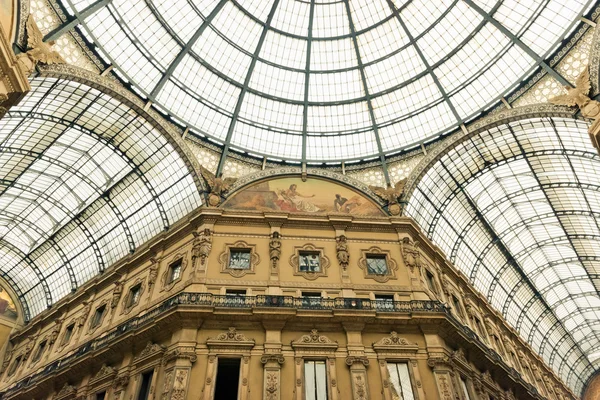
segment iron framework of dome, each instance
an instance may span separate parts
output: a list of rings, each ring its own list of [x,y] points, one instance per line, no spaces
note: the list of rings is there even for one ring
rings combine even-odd
[[[76,24],[123,80],[130,82],[136,92],[197,135],[205,136],[224,145],[219,172],[230,148],[275,159],[336,162],[378,157],[385,163],[385,155],[415,146],[446,134],[490,107],[540,67],[564,85],[569,83],[545,62],[590,8],[592,1],[476,1],[472,0],[354,1],[291,0],[259,1],[142,1],[108,0],[88,1],[60,0],[73,20],[47,37],[53,37]]]

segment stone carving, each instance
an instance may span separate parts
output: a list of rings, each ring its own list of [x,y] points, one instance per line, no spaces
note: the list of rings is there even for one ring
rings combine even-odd
[[[100,378],[107,375],[116,374],[117,370],[116,368],[103,364],[98,372],[95,376],[95,378]]]
[[[185,400],[185,390],[187,385],[187,381],[189,372],[187,369],[178,369],[176,372],[171,395],[171,400]]]
[[[330,265],[330,260],[324,253],[324,248],[316,246],[310,243],[308,243],[302,246],[296,246],[293,253],[290,257],[290,263],[294,270],[294,275],[301,276],[308,280],[315,280],[320,277],[327,277],[327,271]],[[300,267],[300,252],[307,252],[310,254],[318,254],[319,260],[319,264],[318,268],[308,269]]]
[[[116,377],[114,381],[113,382],[114,396],[118,398],[119,394],[124,391],[127,387],[129,383],[130,378],[129,375],[123,375]]]
[[[359,364],[363,364],[365,367],[369,365],[369,361],[367,357],[365,356],[347,356],[345,360],[346,365],[351,366],[356,363]]]
[[[35,336],[30,336],[26,345],[23,351],[23,361],[25,361],[28,359],[32,352],[37,336],[33,335]]]
[[[187,359],[191,363],[197,362],[197,356],[194,347],[179,347],[169,351],[164,354],[162,362],[164,366],[170,361],[178,359]]]
[[[354,385],[354,399],[359,400],[365,400],[368,398],[367,395],[365,380],[361,374],[355,374],[354,377],[353,381]]]
[[[150,258],[151,264],[148,270],[148,281],[149,293],[151,292],[152,288],[156,282],[158,275],[159,264],[159,260],[156,258],[152,257]]]
[[[60,399],[75,395],[77,391],[77,388],[67,383],[65,383],[59,392],[54,395],[52,399]]]
[[[407,181],[407,177],[395,183],[393,188],[390,183],[386,188],[375,186],[370,186],[368,187],[380,197],[388,202],[388,209],[391,215],[400,215],[403,209],[400,207],[398,199],[402,194],[405,185]]]
[[[133,361],[134,363],[140,360],[150,356],[156,353],[160,353],[164,352],[166,348],[164,346],[148,341],[145,347],[141,352],[140,354],[135,357],[134,357]]]
[[[377,342],[373,344],[375,345],[392,346],[412,346],[416,344],[414,344],[409,342],[404,338],[399,337],[397,333],[398,332],[392,331],[388,337],[384,337]]]
[[[119,281],[115,281],[117,282],[114,282],[114,286],[112,294],[111,302],[110,303],[110,307],[113,308],[117,307],[117,306],[122,295],[123,289],[123,282]]]
[[[278,400],[279,396],[278,395],[278,390],[279,386],[278,379],[278,374],[275,372],[268,372],[266,376],[265,395],[265,400]]]
[[[459,349],[453,352],[451,356],[452,359],[455,359],[467,362],[465,354],[464,349],[460,348]]]
[[[163,400],[168,400],[169,398],[168,394],[169,394],[171,382],[173,377],[173,370],[170,370],[165,373],[165,375],[163,387],[161,398]],[[210,385],[210,378],[207,378],[207,385]]]
[[[235,342],[239,342],[252,341],[246,337],[243,333],[238,333],[235,327],[230,327],[227,332],[222,333],[217,336],[216,340],[219,341]]]
[[[33,15],[30,14],[27,20],[26,28],[27,36],[27,47],[29,50],[25,53],[17,54],[17,63],[23,72],[27,75],[31,74],[38,63],[47,64],[64,64],[65,61],[60,54],[51,48],[55,44],[54,40],[47,43],[43,42],[43,35],[34,20]]]
[[[438,379],[442,397],[443,400],[452,400],[452,396],[450,384],[449,384],[446,376],[440,376]]]
[[[278,363],[279,365],[283,365],[285,360],[285,358],[280,354],[265,354],[261,356],[260,361],[262,364],[266,364],[271,361]]]
[[[276,269],[281,256],[281,247],[282,245],[279,232],[276,231],[272,233],[271,238],[269,244],[269,253],[272,269]]]
[[[4,371],[9,365],[11,361],[13,354],[14,350],[11,350],[6,352],[2,365],[2,370]]]
[[[346,235],[341,235],[336,238],[336,245],[337,259],[339,264],[345,272],[348,266],[350,256],[347,241]]]
[[[57,319],[54,321],[54,325],[48,337],[48,344],[51,345],[55,343],[59,335],[62,326],[63,320],[64,319]]]
[[[442,290],[444,294],[448,299],[450,295],[451,282],[446,273],[441,273],[441,278]]]
[[[439,353],[441,354],[431,354],[428,359],[427,363],[430,368],[441,367],[446,367],[450,366],[450,358],[445,354]]]
[[[237,179],[235,178],[223,178],[222,173],[216,176],[204,167],[200,166],[202,175],[211,190],[208,196],[208,204],[213,207],[215,207],[219,205],[221,201],[221,197],[230,189]]]
[[[572,88],[564,86],[568,93],[565,95],[556,96],[549,98],[549,102],[556,105],[577,106],[580,110],[583,117],[591,119],[594,121],[590,128],[590,132],[596,130],[600,122],[600,102],[593,100],[589,97],[591,86],[589,71],[587,65],[576,80],[576,87]],[[594,143],[595,147],[599,144]]]
[[[401,244],[404,263],[409,267],[411,272],[414,272],[414,268],[420,268],[421,264],[420,258],[419,243],[418,241],[413,242],[410,238],[406,237],[402,239],[402,244]]]
[[[304,335],[298,340],[294,343],[315,344],[328,344],[337,343],[337,341],[332,341],[327,337],[323,335],[319,334],[317,329],[312,329],[310,333],[311,334]]]
[[[91,310],[91,302],[85,300],[82,304],[84,305],[83,309],[80,315],[77,319],[77,326],[82,327],[85,323]]]
[[[212,233],[210,229],[206,227],[201,233],[195,232],[193,233],[194,237],[192,251],[192,255],[193,269],[195,270],[199,266],[203,266],[207,259],[210,254],[212,247]]]

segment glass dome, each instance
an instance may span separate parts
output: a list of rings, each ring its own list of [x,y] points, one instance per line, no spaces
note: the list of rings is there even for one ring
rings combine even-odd
[[[185,1],[159,0],[61,0],[66,9],[79,20],[83,33],[98,46],[100,55],[115,68],[115,72],[157,108],[198,134],[235,149],[276,159],[311,161],[346,161],[384,155],[415,146],[452,130],[494,104],[541,65],[563,83],[567,83],[543,61],[573,29],[592,2],[584,0],[504,0],[438,0],[372,1],[276,0],[268,2],[255,0]]]

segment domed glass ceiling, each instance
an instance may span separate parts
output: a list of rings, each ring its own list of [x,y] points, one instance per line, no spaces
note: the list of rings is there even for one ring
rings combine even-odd
[[[591,4],[592,0],[433,0],[377,1],[271,0],[180,0],[61,0],[63,4],[81,25],[83,33],[99,47],[99,52],[136,91],[196,134],[203,135],[233,148],[278,159],[313,161],[342,161],[379,156],[411,147],[454,129],[493,104],[540,66],[564,84],[564,80],[543,61],[572,30]]]

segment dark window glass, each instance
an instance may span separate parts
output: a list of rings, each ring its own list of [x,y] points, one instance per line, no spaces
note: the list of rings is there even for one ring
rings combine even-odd
[[[240,369],[240,359],[230,358],[219,358],[218,361],[217,372],[215,386],[215,394],[214,399],[238,399],[238,392]]]
[[[103,306],[98,307],[95,312],[92,320],[91,327],[93,328],[98,326],[102,321],[103,316],[106,309],[106,305],[101,305]]]
[[[394,307],[394,296],[392,295],[380,294],[376,294],[375,297],[375,304],[377,309],[382,310],[392,310]]]
[[[456,296],[452,295],[452,300],[455,314],[461,317],[463,317],[462,309],[460,303],[459,299]]]
[[[129,296],[127,304],[127,307],[131,307],[137,304],[140,298],[141,292],[141,284],[140,284],[133,286],[130,290]]]
[[[321,304],[321,300],[322,298],[321,293],[317,292],[302,292],[302,304],[305,306],[317,306]]]
[[[435,293],[436,292],[435,285],[434,277],[432,273],[430,271],[426,270],[425,275],[426,273],[426,279],[428,287],[431,291]]]
[[[74,324],[70,324],[72,325],[67,326],[62,342],[63,344],[67,344],[72,336],[74,329]]]
[[[170,264],[169,269],[168,282],[166,283],[171,283],[179,279],[181,275],[182,265],[182,259],[179,259],[174,262]]]
[[[228,268],[233,269],[242,269],[240,270],[250,269],[250,265],[251,253],[250,249],[230,249],[230,257],[229,261]]]
[[[388,275],[388,268],[386,259],[385,255],[367,255],[367,273],[371,275]]]
[[[137,399],[140,400],[147,400],[149,397],[150,389],[152,381],[153,375],[153,369],[142,374],[142,381],[140,387],[140,388]]]
[[[105,400],[106,398],[106,391],[103,391],[96,394],[96,400]]]
[[[226,295],[229,296],[245,296],[247,292],[245,291],[247,290],[239,289],[227,289],[226,291]]]
[[[14,374],[21,363],[22,359],[22,356],[18,356],[13,362],[10,369],[9,368],[8,375],[10,376]]]
[[[314,252],[300,251],[298,258],[299,266],[299,270],[303,272],[321,272],[320,256],[320,252]]]
[[[39,360],[43,354],[44,351],[47,344],[47,343],[46,339],[39,344],[36,352],[34,356],[32,361],[35,362]]]

